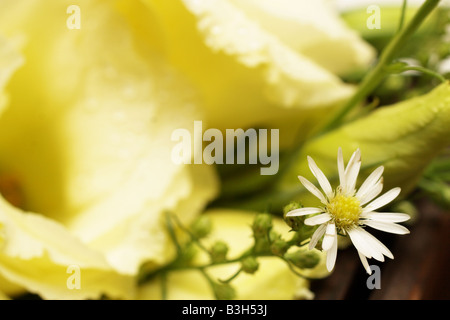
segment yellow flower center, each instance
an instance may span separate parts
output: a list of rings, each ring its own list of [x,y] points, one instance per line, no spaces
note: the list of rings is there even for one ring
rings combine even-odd
[[[359,220],[359,217],[362,211],[359,200],[352,196],[347,196],[338,194],[330,201],[326,208],[328,213],[332,216],[337,228],[344,230],[357,225]]]

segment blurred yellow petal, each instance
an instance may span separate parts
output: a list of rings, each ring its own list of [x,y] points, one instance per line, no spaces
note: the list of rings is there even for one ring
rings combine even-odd
[[[174,176],[171,183],[163,195],[153,200],[147,196],[146,189],[140,189],[133,185],[120,187],[108,197],[102,198],[100,202],[75,217],[70,227],[72,231],[85,241],[92,247],[104,252],[111,264],[121,272],[131,274],[136,274],[141,264],[150,261],[156,264],[167,263],[174,253],[168,236],[165,229],[165,222],[162,218],[164,213],[169,210],[177,214],[182,222],[189,223],[203,209],[206,200],[211,199],[217,192],[217,179],[211,167],[204,166],[183,169],[180,173]]]
[[[313,293],[309,289],[309,281],[303,279],[293,275],[284,262],[270,258],[263,258],[259,259],[260,265],[258,271],[252,275],[242,273],[231,283],[237,292],[236,299],[241,300],[285,300],[297,298],[309,298],[313,297]],[[215,298],[210,286],[204,276],[198,271],[178,271],[169,274],[167,277],[167,288],[168,292],[167,299],[172,300],[210,300]],[[160,279],[156,279],[141,288],[138,298],[145,300],[159,300],[162,298],[161,293],[161,287]],[[238,263],[225,267],[215,268],[211,273],[212,276],[222,279],[237,271],[239,267]]]
[[[0,300],[10,300],[10,298],[4,293],[0,291]]]
[[[309,291],[309,281],[299,277],[292,272],[285,262],[275,257],[266,257],[257,259],[260,263],[259,268],[253,275],[242,273],[232,281],[232,285],[236,290],[236,299],[255,299],[268,300],[279,299],[310,298],[314,295]],[[205,239],[204,244],[207,247],[218,240],[225,241],[229,246],[229,259],[236,257],[253,244],[251,225],[256,214],[251,212],[216,209],[208,211],[204,214],[212,220],[213,229],[212,234]],[[199,299],[213,299],[214,296],[208,283],[199,271],[175,271],[168,274],[167,279],[167,298],[184,300]],[[160,279],[155,279],[142,287],[139,294],[140,299],[161,299],[161,292]],[[236,263],[208,269],[208,273],[215,279],[227,279],[239,269],[240,265]],[[275,230],[279,232],[287,239],[290,228],[279,218],[273,220]],[[323,277],[329,273],[323,273],[324,255],[320,264],[311,270],[304,270],[307,275],[313,277]],[[196,263],[207,262],[207,257],[200,253],[196,258]]]
[[[7,39],[0,34],[0,115],[1,115],[8,102],[8,97],[5,92],[5,88],[8,82],[15,71],[19,67],[23,64],[23,58],[20,54],[18,50],[18,43],[17,39],[13,41],[14,40]]]
[[[312,60],[317,64],[334,74],[344,74],[361,68],[365,68],[371,63],[375,56],[375,50],[369,45],[353,30],[348,28],[328,1],[320,0],[313,1],[293,0],[280,0],[276,1],[268,0],[229,0],[239,8],[251,19],[258,23],[261,27],[275,36],[291,48]]]
[[[61,225],[51,220],[36,214],[22,211],[12,206],[0,197],[0,226],[1,234],[0,271],[3,276],[10,281],[24,287],[30,292],[38,294],[43,298],[54,299],[74,299],[99,298],[104,294],[117,298],[132,298],[134,282],[133,278],[118,274],[111,268],[102,254],[89,248],[73,236]],[[67,283],[71,281],[70,265],[79,268],[80,288],[73,288]]]
[[[25,293],[26,293],[26,289],[19,285],[10,281],[4,277],[0,274],[0,292],[6,296],[9,297],[14,297],[19,296]]]
[[[102,253],[110,265],[118,272],[134,275],[143,261],[165,262],[170,256],[166,249],[167,236],[162,227],[161,216],[165,210],[182,210],[179,215],[188,223],[217,194],[217,180],[212,167],[192,167],[175,165],[171,160],[172,147],[171,134],[177,128],[191,129],[194,120],[200,117],[195,90],[151,48],[156,45],[151,38],[141,38],[134,32],[137,26],[128,24],[126,7],[99,1],[80,1],[82,29],[69,30],[66,26],[68,2],[49,1],[44,3],[33,2],[27,16],[17,27],[26,39],[23,51],[27,63],[15,75],[10,84],[11,106],[0,121],[0,171],[15,178],[20,185],[24,200],[23,207],[42,214],[63,224],[68,231],[92,249]]]
[[[211,1],[195,1],[185,0],[163,1],[145,0],[151,10],[160,19],[165,41],[164,52],[171,64],[175,66],[185,73],[199,89],[205,102],[206,116],[211,126],[222,129],[227,128],[245,127],[258,124],[269,125],[278,119],[290,119],[297,109],[303,110],[334,106],[351,95],[353,88],[343,83],[337,76],[279,38],[279,32],[266,29],[267,23],[261,24],[242,8],[243,3],[223,0]],[[361,52],[354,48],[354,55],[346,55],[346,58],[368,56],[373,57],[373,53]],[[278,24],[284,30],[291,27],[289,22]],[[298,34],[304,30],[296,23]],[[281,10],[285,13],[288,9],[284,6]],[[294,109],[286,111],[284,107]]]

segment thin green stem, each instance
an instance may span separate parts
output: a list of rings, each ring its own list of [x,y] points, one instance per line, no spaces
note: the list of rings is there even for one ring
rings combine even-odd
[[[402,68],[402,72],[405,71],[418,71],[420,72],[436,78],[440,80],[443,84],[444,83],[447,81],[445,77],[438,73],[426,68],[418,66],[406,66]]]
[[[207,281],[211,288],[215,296],[215,292],[214,287],[215,283],[214,281],[206,271],[203,267],[202,269],[199,269],[199,270]]]
[[[230,282],[236,278],[242,271],[242,268],[239,268],[237,272],[236,272],[231,276],[227,279],[225,280],[218,280],[222,283],[226,284]]]
[[[240,262],[242,259],[251,255],[255,256],[256,257],[262,257],[273,256],[272,254],[266,253],[254,254],[250,254],[248,250],[245,253],[240,256],[234,259],[226,260],[218,262],[212,262],[201,265],[184,265],[174,266],[168,265],[167,268],[163,267],[163,269],[172,271],[189,270],[193,270],[197,269],[200,270],[204,270],[214,266],[224,265],[234,263]]]
[[[401,15],[399,24],[398,31],[399,33],[403,28],[404,22],[405,20],[407,4],[407,0],[403,0],[401,11]]]
[[[251,248],[245,251],[238,257],[233,259],[217,262],[211,262],[199,265],[178,265],[179,261],[177,257],[169,263],[165,265],[158,269],[152,271],[148,273],[141,275],[141,276],[138,282],[141,284],[145,283],[152,279],[159,274],[171,271],[192,270],[205,270],[210,267],[222,265],[239,262],[246,257],[253,255],[256,257],[269,256],[269,253],[253,254],[253,246]]]
[[[195,242],[196,245],[205,252],[210,255],[211,255],[211,252],[205,247],[204,247],[199,238],[194,235],[189,229],[184,226],[176,215],[173,215],[173,218],[177,224],[179,228],[188,234],[191,240],[191,242]]]
[[[205,272],[205,270],[211,267],[223,265],[240,262],[245,258],[250,256],[254,256],[255,258],[262,257],[278,257],[268,252],[254,253],[254,246],[245,251],[239,256],[233,259],[217,262],[211,262],[203,264],[197,265],[177,265],[178,260],[176,259],[170,263],[158,269],[146,274],[141,276],[139,280],[139,284],[142,284],[152,279],[157,275],[162,274],[173,271],[199,270],[200,271]],[[226,283],[234,279],[241,271],[240,269],[231,279],[224,280],[220,282]],[[294,242],[289,245],[295,245]]]
[[[176,236],[170,216],[170,213],[167,212],[165,216],[166,216],[166,222],[169,235],[176,248],[178,256],[179,255],[181,254],[181,247]]]
[[[347,102],[332,118],[322,129],[319,134],[320,135],[334,129],[342,124],[343,119],[379,85],[387,74],[386,68],[392,61],[396,55],[403,46],[405,42],[419,27],[425,19],[433,10],[441,0],[427,0],[418,10],[410,22],[396,34],[381,54],[377,64],[367,75],[363,80],[355,94]]]
[[[168,273],[164,272],[162,273],[161,274],[161,296],[162,300],[167,300],[167,274]]]

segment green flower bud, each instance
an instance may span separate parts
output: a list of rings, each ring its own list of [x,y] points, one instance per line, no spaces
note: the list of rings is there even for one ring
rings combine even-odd
[[[180,261],[187,262],[191,261],[196,255],[198,253],[198,249],[197,246],[192,243],[191,243],[184,246],[183,247],[180,253],[180,258],[179,256]]]
[[[284,206],[283,211],[284,215],[285,215],[289,212],[293,210],[295,210],[303,207],[303,206],[300,202],[294,201],[293,201],[288,204],[289,205]]]
[[[212,288],[216,299],[219,300],[231,300],[235,298],[236,297],[236,293],[233,287],[232,287],[228,284],[224,284],[212,282]]]
[[[297,267],[303,269],[310,268],[314,268],[319,263],[320,259],[319,255],[316,252],[312,251],[298,250],[294,252],[286,253],[284,256],[285,259],[293,264]]]
[[[254,248],[255,252],[260,253],[270,253],[271,249],[271,243],[276,240],[281,239],[281,237],[275,230],[271,229],[266,233],[262,234],[258,237],[255,236],[255,243]]]
[[[300,216],[301,217],[286,217],[287,213],[293,210],[298,209],[304,207],[298,202],[291,202],[283,208],[283,213],[284,213],[283,217],[285,222],[292,230],[297,231],[303,226],[304,222],[304,217]]]
[[[265,214],[258,214],[255,218],[252,227],[253,233],[255,238],[259,238],[266,237],[267,233],[272,229],[272,216],[269,214],[263,213]]]
[[[221,241],[218,241],[214,243],[211,249],[211,258],[213,262],[222,262],[226,260],[226,257],[229,249],[227,244],[225,242]]]
[[[255,238],[254,251],[257,253],[266,253],[270,252],[270,244],[266,236],[262,238]]]
[[[193,235],[197,238],[203,238],[207,236],[211,231],[212,229],[212,225],[211,220],[209,217],[205,216],[201,216],[195,220],[192,224],[191,227],[191,231]]]
[[[281,239],[275,239],[272,243],[270,247],[271,252],[275,255],[278,256],[283,256],[289,248],[289,244],[285,241],[280,238]]]
[[[259,264],[256,258],[252,256],[250,256],[245,258],[241,261],[241,265],[242,271],[243,271],[249,274],[253,274],[254,273],[258,270],[259,266]]]

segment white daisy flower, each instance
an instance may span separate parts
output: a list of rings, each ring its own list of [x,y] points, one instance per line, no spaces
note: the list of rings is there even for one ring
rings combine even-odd
[[[371,274],[367,258],[373,258],[379,261],[384,261],[384,256],[393,259],[393,255],[385,245],[364,229],[364,225],[383,231],[398,234],[407,234],[410,230],[396,223],[405,221],[409,219],[409,215],[401,213],[375,212],[380,208],[394,200],[400,194],[401,188],[393,188],[377,198],[383,187],[383,181],[382,174],[385,168],[381,165],[371,173],[357,191],[355,187],[361,164],[361,154],[359,149],[354,152],[345,169],[341,147],[339,148],[337,162],[340,184],[334,191],[325,175],[318,167],[312,158],[308,156],[308,162],[310,169],[317,180],[323,192],[312,183],[303,177],[299,176],[300,182],[323,203],[324,207],[305,207],[288,212],[286,216],[301,216],[315,214],[305,220],[305,225],[320,225],[312,236],[309,245],[310,249],[314,248],[323,236],[322,249],[327,252],[327,268],[330,272],[334,267],[337,255],[337,235],[348,235],[356,248],[362,263],[367,272]]]

